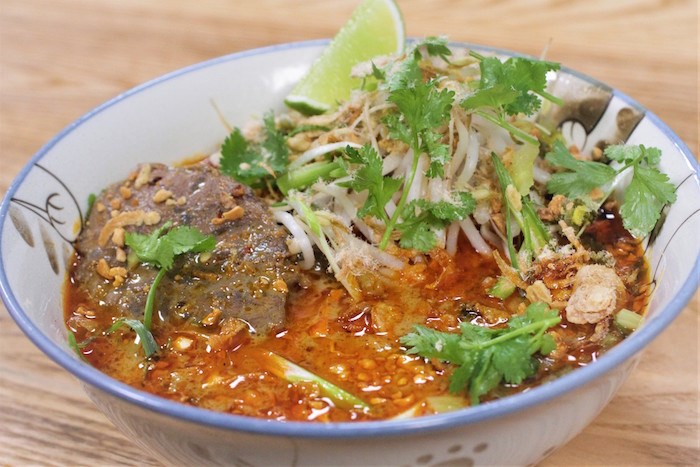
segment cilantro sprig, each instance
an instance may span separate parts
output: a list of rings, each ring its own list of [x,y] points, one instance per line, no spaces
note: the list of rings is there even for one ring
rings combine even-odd
[[[216,240],[214,236],[205,235],[195,228],[186,226],[180,226],[170,229],[172,223],[167,221],[164,225],[147,235],[126,232],[125,243],[138,258],[142,262],[158,267],[158,272],[148,292],[144,313],[143,324],[146,330],[150,332],[152,325],[152,318],[155,299],[155,291],[167,271],[171,269],[177,256],[186,253],[199,253],[211,251],[215,248]]]
[[[473,212],[476,202],[469,192],[455,192],[451,199],[433,202],[425,199],[417,199],[405,204],[401,210],[400,221],[395,223],[395,229],[402,233],[399,242],[401,247],[416,249],[425,253],[436,245],[436,231],[443,229],[453,222],[464,219]],[[386,212],[385,206],[402,185],[402,180],[382,175],[382,159],[373,147],[368,144],[358,150],[351,147],[346,148],[347,161],[358,168],[352,174],[352,180],[339,185],[351,188],[358,193],[367,191],[367,197],[363,205],[358,211],[358,217],[373,216],[388,225],[391,221]]]
[[[471,50],[470,55],[479,60],[481,75],[478,87],[473,94],[460,102],[463,107],[500,126],[522,141],[537,145],[537,138],[523,131],[508,121],[508,117],[522,114],[529,116],[535,113],[541,106],[543,98],[560,105],[562,101],[545,90],[547,84],[546,75],[549,71],[559,70],[559,64],[552,62],[519,57],[512,57],[504,61],[494,57],[485,57]]]
[[[370,214],[386,223],[390,221],[385,209],[386,205],[402,184],[402,180],[382,175],[383,166],[382,159],[370,144],[365,144],[360,150],[348,146],[345,151],[348,161],[361,167],[354,172],[352,181],[341,185],[346,186],[359,193],[367,190],[368,195],[364,204],[358,211],[358,217],[364,217]]]
[[[551,151],[546,156],[546,160],[553,166],[566,170],[553,174],[546,187],[550,193],[561,194],[570,198],[586,198],[594,188],[607,189],[607,194],[600,199],[604,199],[612,192],[615,180],[624,172],[631,168],[632,172],[631,180],[624,193],[620,211],[624,227],[635,237],[642,238],[650,233],[658,221],[664,206],[676,200],[675,188],[666,174],[659,171],[657,167],[661,157],[661,150],[641,145],[633,146],[613,145],[606,148],[603,154],[609,159],[620,164],[618,169],[600,162],[576,160],[561,141],[555,141]]]
[[[402,337],[401,341],[407,348],[408,354],[416,354],[426,358],[432,358],[458,365],[450,378],[450,389],[451,393],[469,392],[472,405],[477,405],[481,397],[503,382],[517,384],[536,374],[539,364],[535,354],[547,355],[557,348],[554,340],[547,330],[559,323],[561,319],[557,311],[550,309],[543,301],[529,305],[523,315],[511,317],[507,328],[495,329],[476,325],[466,322],[460,323],[460,334],[442,332],[422,326],[416,326],[413,332]]]
[[[413,154],[410,174],[403,180],[403,190],[395,211],[386,224],[386,228],[378,246],[384,250],[400,218],[404,216],[408,193],[416,174],[421,154],[426,153],[431,161],[426,176],[433,178],[444,176],[443,169],[450,155],[450,148],[441,142],[442,135],[436,130],[448,122],[455,93],[447,89],[438,89],[436,80],[424,81],[419,65],[423,57],[421,50],[424,48],[429,55],[437,55],[446,59],[449,51],[444,40],[437,38],[430,38],[425,41],[417,44],[404,61],[399,70],[386,77],[389,94],[388,101],[396,105],[398,112],[389,114],[384,120],[392,138],[402,141],[410,147]],[[381,72],[374,75],[381,76]]]
[[[274,179],[287,170],[289,152],[285,135],[276,128],[274,114],[271,110],[263,118],[264,139],[259,143],[254,143],[246,140],[239,128],[235,128],[222,144],[221,151],[220,168],[223,173],[246,185],[253,187],[262,187],[269,179]]]

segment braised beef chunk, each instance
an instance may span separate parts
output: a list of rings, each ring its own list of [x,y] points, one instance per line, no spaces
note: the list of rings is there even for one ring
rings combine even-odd
[[[127,180],[108,187],[95,201],[86,227],[75,244],[80,258],[74,270],[74,280],[95,301],[118,307],[134,317],[142,318],[148,291],[157,271],[153,266],[134,263],[128,257],[129,249],[124,244],[124,232],[150,233],[170,220],[174,226],[189,226],[216,237],[217,245],[212,253],[180,255],[157,288],[154,315],[167,319],[177,318],[201,320],[207,316],[235,317],[244,320],[257,332],[263,334],[283,324],[288,282],[294,279],[293,267],[287,261],[286,233],[275,222],[266,204],[245,187],[205,164],[176,168],[158,164],[141,165]]]

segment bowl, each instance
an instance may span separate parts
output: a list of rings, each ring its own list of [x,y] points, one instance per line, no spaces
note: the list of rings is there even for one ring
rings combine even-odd
[[[75,239],[84,219],[89,195],[126,176],[137,163],[152,161],[175,163],[196,154],[212,154],[227,135],[219,114],[236,126],[271,109],[282,111],[282,100],[325,47],[328,41],[310,41],[263,48],[226,56],[182,69],[137,87],[96,108],[66,128],[38,152],[14,180],[0,206],[0,291],[7,309],[24,333],[49,357],[77,377],[96,406],[131,440],[168,464],[247,465],[421,465],[529,464],[539,461],[580,432],[603,409],[637,363],[640,353],[680,313],[697,288],[700,277],[700,242],[696,241],[700,225],[700,187],[697,162],[685,144],[658,118],[629,97],[573,70],[563,69],[551,81],[552,91],[566,100],[566,106],[545,108],[539,119],[560,127],[568,140],[586,151],[602,141],[624,141],[658,147],[664,152],[661,167],[677,187],[678,201],[664,212],[663,221],[645,242],[655,286],[645,325],[593,363],[529,391],[454,412],[405,420],[326,424],[272,421],[212,412],[166,400],[122,384],[81,361],[68,347],[63,319],[62,286]],[[451,44],[505,57],[515,53],[467,44]]]

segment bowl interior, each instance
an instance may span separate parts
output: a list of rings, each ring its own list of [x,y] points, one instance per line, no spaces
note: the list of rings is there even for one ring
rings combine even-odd
[[[211,154],[228,134],[227,125],[240,125],[270,109],[282,110],[282,100],[327,42],[316,41],[279,46],[231,55],[175,72],[136,88],[90,112],[55,137],[26,166],[9,189],[0,211],[0,285],[7,308],[26,334],[52,358],[83,379],[135,401],[156,402],[84,365],[68,348],[63,320],[62,287],[74,240],[79,233],[90,195],[128,174],[137,163],[153,161],[171,163],[199,154]],[[678,314],[697,287],[700,221],[700,189],[697,176],[697,163],[688,149],[660,120],[626,96],[573,71],[563,69],[550,85],[572,105],[546,109],[540,118],[560,125],[567,139],[585,149],[604,141],[626,140],[630,143],[658,147],[664,152],[661,168],[678,188],[678,201],[666,211],[663,225],[646,241],[655,287],[647,321],[643,328],[603,357],[600,362],[533,391],[510,398],[528,404],[564,392],[617,365],[645,345]],[[504,411],[515,410],[518,404],[496,402],[465,411],[482,418],[491,405]],[[196,416],[198,409],[187,408],[183,413]],[[176,403],[162,401],[160,407],[172,407]],[[470,414],[459,419],[469,421]]]

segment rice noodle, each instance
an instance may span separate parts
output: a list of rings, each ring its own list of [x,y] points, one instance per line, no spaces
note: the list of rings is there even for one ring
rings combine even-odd
[[[477,224],[482,225],[486,224],[490,221],[491,217],[491,208],[487,203],[481,202],[477,203],[476,207],[472,215]]]
[[[394,172],[400,174],[405,172],[404,176],[408,176],[411,167],[413,156],[413,150],[409,149],[403,156],[399,164]]]
[[[430,201],[437,202],[445,199],[446,195],[445,184],[443,179],[439,178],[432,178],[427,181],[428,188],[427,193]]]
[[[454,222],[448,227],[446,235],[445,248],[447,252],[450,256],[454,256],[457,251],[458,241],[458,237],[460,229],[460,225],[459,222]]]
[[[273,210],[273,215],[275,220],[285,226],[292,236],[294,242],[301,252],[303,259],[299,266],[303,269],[311,269],[315,263],[315,257],[310,240],[302,226],[298,222],[290,213],[279,210]]]
[[[366,130],[370,138],[371,144],[374,149],[379,153],[379,148],[376,136],[377,134],[372,124],[371,119],[369,112],[369,102],[370,101],[366,100],[363,107],[363,111],[361,117],[364,122]]]
[[[378,104],[370,108],[369,111],[370,114],[379,111],[396,107],[396,105],[392,103],[381,103],[383,104]]]
[[[475,172],[479,159],[479,155],[480,145],[477,137],[472,136],[469,139],[466,152],[466,158],[463,169],[456,182],[461,186],[468,184]]]
[[[470,138],[469,132],[459,117],[455,121],[455,126],[459,139],[447,171],[447,178],[453,178],[458,169],[462,164],[467,153],[467,149]]]
[[[451,153],[454,145],[455,118],[454,113],[454,111],[450,111],[450,119],[448,123],[448,147]],[[453,154],[451,158],[451,161],[454,157]]]
[[[334,212],[339,215],[345,215],[349,220],[348,225],[352,222],[365,237],[371,242],[376,242],[376,236],[371,228],[361,219],[357,215],[357,209],[354,203],[348,195],[346,189],[333,185],[326,185],[323,189],[333,196],[337,206],[341,207],[342,213]]]
[[[343,237],[350,247],[354,249],[355,253],[366,254],[381,265],[396,270],[402,269],[405,265],[404,261],[382,250],[363,241],[348,233]]]
[[[391,153],[383,159],[382,175],[386,175],[392,172],[399,167],[405,155],[398,153]]]
[[[385,206],[385,210],[390,218],[392,216],[396,210],[397,206],[393,200],[389,200]]]
[[[480,233],[485,240],[494,246],[500,246],[504,244],[501,238],[493,232],[489,223],[486,223],[480,226]]]
[[[509,243],[504,234],[500,232],[500,231],[497,227],[492,219],[489,224],[491,232],[499,238],[502,249],[509,260],[511,260],[508,245]],[[494,244],[498,244],[498,242],[493,242]]]
[[[492,250],[486,242],[481,236],[479,232],[476,228],[470,217],[468,217],[459,223],[462,229],[470,242],[476,251],[481,254],[490,254]]]

